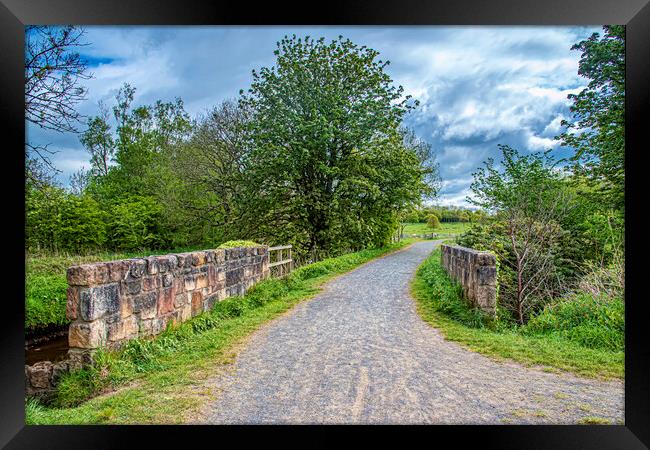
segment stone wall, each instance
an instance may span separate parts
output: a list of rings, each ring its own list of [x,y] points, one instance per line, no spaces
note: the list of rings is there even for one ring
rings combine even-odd
[[[493,254],[459,246],[451,246],[442,244],[441,249],[441,261],[442,265],[453,279],[460,283],[463,288],[464,296],[475,306],[490,314],[494,315],[496,306],[496,286],[497,276],[496,259]]]
[[[256,247],[209,250],[89,264],[70,267],[67,272],[68,287],[67,302],[67,316],[72,322],[69,329],[69,356],[74,366],[86,364],[92,350],[101,347],[116,348],[129,339],[158,334],[165,330],[168,323],[179,323],[210,309],[217,302],[229,297],[243,295],[250,286],[269,276],[268,246]]]

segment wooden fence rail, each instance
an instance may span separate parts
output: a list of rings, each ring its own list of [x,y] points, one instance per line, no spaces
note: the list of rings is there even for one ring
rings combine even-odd
[[[283,246],[269,247],[269,268],[271,277],[277,277],[281,278],[288,275],[294,269],[294,263],[292,257],[292,245],[285,245]]]

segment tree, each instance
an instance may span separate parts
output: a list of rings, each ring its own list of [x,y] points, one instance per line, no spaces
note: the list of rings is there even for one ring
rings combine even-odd
[[[399,129],[404,114],[413,107],[402,95],[403,88],[394,86],[384,69],[390,63],[376,60],[378,52],[341,37],[327,44],[324,39],[298,38],[294,35],[277,42],[275,67],[253,71],[253,82],[247,93],[241,92],[240,105],[252,112],[246,130],[251,150],[245,161],[247,185],[246,207],[252,232],[266,239],[288,241],[314,255],[320,251],[328,253],[389,240],[397,226],[397,211],[406,204],[418,202],[424,193],[432,192],[423,179],[431,170],[423,164],[416,150],[404,146],[404,136]]]
[[[474,180],[470,188],[475,196],[466,201],[496,213],[501,222],[501,234],[507,238],[504,246],[492,248],[505,264],[504,270],[514,276],[501,284],[500,297],[505,305],[513,311],[519,323],[523,324],[531,311],[541,302],[554,296],[559,288],[556,263],[560,240],[565,233],[560,224],[573,202],[568,191],[564,189],[560,174],[554,168],[553,160],[546,154],[536,153],[524,156],[508,146],[500,145],[503,169],[499,171],[491,158],[485,162],[485,166],[473,174]]]
[[[427,224],[430,228],[435,229],[440,228],[440,222],[438,217],[434,214],[429,214],[427,217]]]
[[[115,144],[110,129],[108,111],[101,102],[99,106],[101,112],[100,116],[91,117],[88,121],[88,127],[79,139],[91,156],[91,175],[100,177],[108,175],[109,165],[115,150]]]
[[[571,94],[567,97],[573,101],[571,108],[573,115],[572,120],[562,122],[568,129],[558,137],[562,144],[574,148],[575,153],[572,159],[575,163],[574,170],[577,174],[586,175],[601,194],[601,201],[607,201],[611,207],[622,210],[624,206],[624,164],[625,142],[625,25],[604,26],[604,37],[595,32],[587,39],[572,46],[572,50],[582,51],[578,73],[589,80],[588,86],[578,94]]]
[[[76,26],[40,26],[30,25],[25,27],[25,115],[27,121],[42,128],[53,130],[59,132],[76,132],[76,126],[81,116],[74,107],[86,97],[87,89],[78,83],[93,76],[87,72],[87,65],[75,49],[87,44],[81,43],[84,32],[83,28]],[[26,142],[26,153],[31,152],[49,168],[56,171],[48,157],[53,153],[47,146]],[[38,172],[28,172],[27,176],[36,177]]]

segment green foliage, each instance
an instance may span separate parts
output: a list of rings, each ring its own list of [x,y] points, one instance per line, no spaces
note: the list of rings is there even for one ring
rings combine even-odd
[[[431,229],[435,229],[440,228],[440,222],[438,217],[434,214],[429,214],[427,217],[427,224]]]
[[[251,236],[267,242],[293,244],[297,255],[309,253],[314,259],[355,249],[386,244],[397,228],[397,212],[409,205],[418,203],[421,197],[432,191],[425,178],[434,170],[430,161],[430,149],[409,138],[409,134],[400,128],[402,117],[412,107],[402,95],[403,87],[394,87],[384,68],[389,64],[377,59],[378,52],[340,37],[327,44],[324,39],[298,38],[284,38],[278,43],[275,66],[254,71],[251,88],[240,98],[240,106],[252,114],[245,127],[251,149],[246,161],[246,187],[243,224]]]
[[[217,248],[226,248],[247,247],[258,247],[263,245],[253,241],[245,240],[233,240],[231,241],[227,241],[219,245]]]
[[[109,241],[114,249],[137,250],[160,247],[164,242],[157,230],[158,220],[162,212],[163,208],[154,198],[141,196],[131,196],[117,201],[113,203],[107,225]]]
[[[595,33],[587,39],[575,44],[571,49],[582,51],[578,73],[589,80],[587,87],[578,94],[570,94],[568,98],[574,102],[570,109],[573,114],[571,121],[561,122],[569,129],[557,137],[563,144],[573,148],[575,153],[572,159],[575,163],[573,172],[586,175],[594,187],[602,194],[601,201],[606,201],[609,207],[622,211],[624,204],[625,109],[625,25],[620,25],[603,26],[604,33],[602,37]]]
[[[589,348],[599,348],[617,351],[624,351],[625,341],[624,303],[620,298],[594,297],[588,294],[579,293],[563,298],[554,304],[546,307],[542,312],[531,319],[523,329],[524,333],[539,335],[544,334],[554,334]]]
[[[53,325],[64,325],[68,323],[66,316],[67,288],[67,283],[65,275],[29,275],[26,279],[25,308],[25,327],[27,332],[32,332]]]

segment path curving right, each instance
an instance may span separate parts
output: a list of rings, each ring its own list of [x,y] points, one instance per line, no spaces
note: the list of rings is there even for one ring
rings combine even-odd
[[[574,423],[587,417],[597,417],[617,424],[624,421],[624,387],[622,381],[602,381],[546,372],[512,363],[498,362],[445,340],[438,331],[420,319],[409,291],[409,284],[418,266],[440,242],[425,241],[368,263],[328,283],[319,295],[297,306],[289,313],[273,321],[254,334],[236,360],[232,371],[215,377],[210,383],[218,388],[217,399],[205,409],[202,422],[232,424],[289,423],[464,424],[539,423],[555,424]]]

